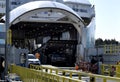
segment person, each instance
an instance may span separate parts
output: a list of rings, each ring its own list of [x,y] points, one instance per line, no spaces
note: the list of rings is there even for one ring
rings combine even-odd
[[[97,61],[96,57],[93,56],[91,60],[91,64],[93,64],[97,63]]]
[[[93,56],[91,60],[91,72],[93,73],[97,73],[98,71],[98,62],[96,58],[96,57]]]
[[[110,76],[112,76],[112,78],[115,74],[116,67],[114,66],[113,65],[110,71]]]
[[[100,62],[104,63],[102,62],[104,62],[103,56],[100,56]]]
[[[79,70],[79,66],[77,62],[75,65],[75,70]]]
[[[100,58],[98,62],[98,74],[101,74],[102,73],[101,66],[103,63],[103,56],[99,56]]]
[[[35,55],[36,58],[39,59],[39,60],[41,64],[40,57],[40,53],[36,52]]]

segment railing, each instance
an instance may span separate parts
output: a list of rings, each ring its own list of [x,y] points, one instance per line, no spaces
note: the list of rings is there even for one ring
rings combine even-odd
[[[40,66],[33,65],[32,64],[30,68],[33,69],[40,70],[44,72],[58,74],[56,75],[68,76],[66,77],[74,78],[74,76],[78,77],[75,79],[80,79],[81,81],[82,77],[89,77],[90,80],[88,81],[93,82],[99,82],[98,80],[100,80],[100,82],[107,82],[110,80],[112,81],[110,82],[120,82],[120,78],[116,77],[107,76],[95,74],[84,72],[74,70],[70,70],[60,69],[56,67],[46,66],[47,65],[43,66],[45,65]]]
[[[120,65],[112,65],[102,64],[101,69],[102,71],[100,72],[104,75],[113,76],[120,77]]]
[[[41,68],[45,68],[41,66],[37,67],[39,66],[33,66],[36,67],[38,68],[36,69],[40,68],[39,70],[31,69],[27,68],[14,65],[11,65],[10,70],[11,73],[15,73],[18,74],[21,78],[23,82],[85,82],[81,80],[80,80],[67,77],[59,75],[53,73],[43,72],[43,70],[41,70]]]

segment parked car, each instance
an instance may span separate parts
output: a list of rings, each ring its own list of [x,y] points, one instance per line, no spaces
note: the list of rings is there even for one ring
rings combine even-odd
[[[19,76],[16,74],[8,74],[6,77],[6,81],[9,82],[24,82],[22,81],[21,81],[20,76]]]
[[[41,64],[40,60],[34,57],[36,56],[33,54],[28,54],[28,66],[29,68],[30,64],[39,65]]]
[[[56,53],[57,54],[50,54],[50,57],[51,63],[65,63],[66,61],[66,56],[64,54],[60,54]]]

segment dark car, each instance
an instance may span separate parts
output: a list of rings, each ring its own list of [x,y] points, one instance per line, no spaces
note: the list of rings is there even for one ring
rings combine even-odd
[[[50,57],[51,63],[65,63],[66,61],[66,56],[63,54],[51,54],[49,55]]]

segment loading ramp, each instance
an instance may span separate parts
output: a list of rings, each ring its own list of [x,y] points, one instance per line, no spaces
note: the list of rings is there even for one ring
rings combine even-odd
[[[48,65],[40,65],[42,66],[31,65],[31,69],[26,68],[18,66],[12,65],[11,64],[11,68],[10,72],[19,74],[23,81],[26,82],[52,82],[50,81],[57,82],[87,82],[85,81],[90,82],[119,82],[120,80],[120,78],[116,77],[105,76],[103,75],[94,74],[86,72],[79,71],[73,70],[75,69],[69,70],[63,69],[56,67]]]

